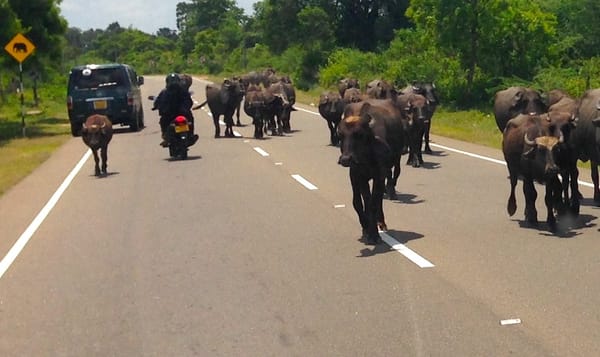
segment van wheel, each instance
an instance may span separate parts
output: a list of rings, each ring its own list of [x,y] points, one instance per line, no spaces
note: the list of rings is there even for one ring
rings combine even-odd
[[[143,111],[144,110],[140,111],[140,116],[139,114],[140,118],[139,122],[140,124],[140,128],[145,128],[144,115]]]
[[[71,130],[72,136],[77,137],[81,136],[82,127],[82,123],[77,123],[71,122]]]
[[[132,132],[136,132],[140,130],[140,122],[139,117],[140,116],[136,115],[130,126],[130,129]]]

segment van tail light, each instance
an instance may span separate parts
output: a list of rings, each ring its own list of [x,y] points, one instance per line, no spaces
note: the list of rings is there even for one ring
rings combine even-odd
[[[72,110],[73,108],[73,100],[71,96],[68,96],[67,99],[67,106],[68,110]]]
[[[133,106],[134,102],[134,100],[132,92],[128,92],[127,95],[127,105],[129,106]]]

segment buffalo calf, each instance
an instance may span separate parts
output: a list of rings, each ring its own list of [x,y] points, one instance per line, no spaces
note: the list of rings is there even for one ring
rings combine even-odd
[[[113,134],[112,124],[110,120],[104,115],[95,114],[88,117],[83,125],[81,135],[84,142],[93,152],[95,163],[95,175],[98,176],[107,174],[107,147],[112,138]],[[100,159],[98,155],[99,150],[101,151],[102,164],[100,168]]]

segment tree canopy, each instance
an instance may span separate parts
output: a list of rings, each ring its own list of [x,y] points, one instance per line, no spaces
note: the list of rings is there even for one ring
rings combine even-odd
[[[435,80],[447,102],[463,106],[477,105],[489,101],[490,93],[501,87],[518,83],[532,85],[548,90],[559,86],[577,96],[588,87],[599,84],[600,39],[595,32],[595,23],[600,14],[600,2],[589,0],[264,0],[255,3],[253,14],[246,16],[233,0],[190,0],[179,2],[175,10],[176,29],[162,28],[152,35],[133,28],[122,28],[116,21],[103,30],[68,28],[58,9],[59,0],[0,0],[0,40],[8,41],[16,32],[24,32],[38,47],[34,62],[45,68],[59,68],[63,70],[71,65],[88,62],[113,61],[132,63],[142,73],[163,73],[173,71],[220,74],[237,74],[270,66],[290,75],[300,88],[333,86],[342,76],[355,76],[364,81],[382,77],[400,86],[412,80]],[[3,69],[13,63],[4,57],[0,62]]]

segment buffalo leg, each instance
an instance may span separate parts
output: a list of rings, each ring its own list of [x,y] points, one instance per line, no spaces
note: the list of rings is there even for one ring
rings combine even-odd
[[[527,222],[536,225],[538,222],[537,215],[537,211],[535,206],[535,202],[537,198],[537,192],[535,188],[533,180],[529,179],[523,179],[523,190],[525,198],[525,217]]]
[[[547,210],[547,218],[546,220],[550,231],[555,233],[556,229],[556,219],[553,210],[555,201],[555,197],[557,193],[560,198],[561,186],[559,180],[558,182],[558,177],[554,177],[546,182],[545,189],[545,203]]]
[[[515,188],[517,184],[518,180],[518,176],[516,175],[512,175],[511,173],[510,178],[510,195],[507,204],[507,212],[509,216],[513,216],[515,213],[517,208],[515,194]]]
[[[102,148],[101,155],[102,162],[101,173],[105,175],[107,174],[107,146],[106,146]]]
[[[594,188],[594,201],[595,205],[600,206],[600,196],[599,177],[598,166],[598,162],[594,161],[590,161],[591,167],[591,176]]]
[[[431,119],[425,123],[424,140],[425,144],[424,151],[426,154],[432,154],[432,151],[429,144],[430,140],[430,135]]]
[[[239,126],[237,127],[242,126],[240,119],[240,111],[241,103],[242,102],[238,103],[236,110],[236,125]]]
[[[579,172],[576,163],[574,164],[569,171],[570,180],[571,194],[570,201],[564,202],[570,204],[570,210],[573,215],[578,216],[580,211],[580,195],[578,187],[578,180]]]
[[[358,174],[354,172],[354,170],[350,167],[350,177],[351,185],[353,193],[353,206],[357,214],[362,228],[363,234],[363,238],[368,237],[369,225],[369,221],[367,216],[365,210],[368,205],[371,198],[370,196],[368,180],[366,180]]]
[[[215,138],[219,138],[220,136],[220,128],[219,119],[219,115],[213,112],[212,114],[213,118],[214,128],[215,126],[215,132],[214,136]]]
[[[369,236],[371,242],[376,244],[380,242],[381,238],[378,231],[380,229],[385,231],[387,228],[385,221],[383,209],[383,194],[385,187],[385,173],[379,178],[373,178],[373,189],[371,205],[372,209],[371,210],[373,216],[373,220],[375,228],[373,234]]]
[[[98,150],[96,149],[94,149],[92,150],[95,163],[95,174],[96,176],[100,176],[101,173],[99,163],[99,159]]]
[[[327,120],[327,124],[330,131],[330,141],[331,145],[336,146],[338,141],[337,136],[336,129],[334,124],[333,121],[329,120]]]

